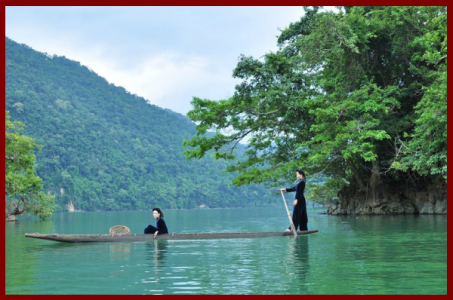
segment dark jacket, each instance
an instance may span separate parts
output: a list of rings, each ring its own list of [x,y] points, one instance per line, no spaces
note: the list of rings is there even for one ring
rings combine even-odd
[[[157,225],[157,228],[151,225],[145,228],[144,233],[147,234],[154,234],[157,230],[158,232],[158,234],[168,234],[168,229],[164,220],[162,219],[164,218],[159,218],[156,225]]]
[[[158,222],[157,223],[157,228],[158,234],[161,234],[168,233],[168,229],[165,222],[163,218],[159,218]]]
[[[302,179],[297,185],[292,188],[286,188],[286,192],[296,192],[295,197],[298,201],[298,203],[303,201],[304,203],[305,201],[304,193],[305,185],[305,179]]]

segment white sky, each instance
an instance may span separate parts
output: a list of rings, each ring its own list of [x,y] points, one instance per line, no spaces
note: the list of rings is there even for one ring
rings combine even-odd
[[[88,67],[108,81],[146,99],[151,103],[180,113],[185,115],[191,108],[190,102],[193,96],[214,100],[226,99],[234,93],[234,86],[240,81],[232,78],[232,72],[236,65],[240,54],[257,58],[271,51],[277,51],[276,41],[281,29],[286,29],[291,22],[298,21],[303,14],[303,8],[286,6],[278,7],[29,7],[18,7],[6,6],[5,11],[5,30],[6,36],[19,43],[25,44],[38,51],[66,57]]]

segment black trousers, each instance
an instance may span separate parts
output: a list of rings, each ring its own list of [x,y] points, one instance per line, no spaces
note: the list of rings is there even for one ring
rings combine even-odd
[[[144,229],[144,234],[152,234],[156,232],[157,230],[157,228],[151,225],[150,225]]]
[[[297,231],[298,227],[300,231],[304,231],[308,230],[308,219],[307,215],[306,202],[304,201],[299,202],[298,200],[298,204],[293,208],[292,220],[294,224],[296,231]],[[291,229],[291,226],[288,228]]]

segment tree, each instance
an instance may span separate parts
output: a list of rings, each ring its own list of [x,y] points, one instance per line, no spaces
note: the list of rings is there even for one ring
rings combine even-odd
[[[188,117],[197,123],[197,134],[183,144],[192,147],[184,152],[187,158],[202,158],[210,149],[215,151],[214,158],[234,159],[233,150],[239,141],[248,138],[247,159],[229,166],[228,170],[240,173],[232,182],[237,185],[268,181],[275,185],[294,177],[295,170],[303,166],[309,175],[323,174],[327,180],[326,189],[349,187],[378,198],[377,188],[389,183],[404,184],[415,176],[432,176],[440,174],[447,178],[447,164],[446,61],[447,41],[446,34],[447,16],[446,7],[346,7],[338,13],[319,11],[319,7],[305,8],[305,15],[282,32],[278,40],[279,52],[265,54],[262,61],[241,55],[232,76],[243,80],[236,88],[234,95],[230,99],[215,101],[194,97]],[[208,131],[216,132],[212,137],[205,136]]]
[[[397,165],[403,170],[414,169],[419,173],[424,175],[431,174],[441,174],[447,180],[447,16],[445,8],[445,13],[439,13],[436,9],[430,13],[434,16],[429,22],[429,27],[434,29],[427,32],[414,40],[414,44],[420,49],[413,57],[416,62],[425,62],[419,65],[414,64],[411,69],[414,73],[421,74],[424,80],[419,92],[424,95],[415,107],[416,114],[415,125],[413,132],[408,137],[408,145],[401,144],[401,148],[407,155],[401,159],[401,165]]]
[[[34,215],[38,215],[41,220],[51,216],[53,209],[54,197],[42,192],[42,181],[40,177],[36,175],[34,167],[35,161],[34,148],[40,149],[42,147],[34,142],[33,138],[18,134],[24,127],[23,123],[10,121],[9,111],[5,111],[5,181],[6,217],[22,214],[28,211]]]

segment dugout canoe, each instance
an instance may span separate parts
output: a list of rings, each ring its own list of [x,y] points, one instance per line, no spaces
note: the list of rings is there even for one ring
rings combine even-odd
[[[152,234],[133,234],[118,236],[114,236],[106,234],[61,234],[55,233],[51,234],[29,233],[25,233],[25,237],[70,243],[104,242],[129,242],[144,241],[156,239],[177,240],[188,240],[211,239],[221,239],[244,238],[272,237],[277,236],[285,236],[292,237],[294,232],[240,232],[236,233],[177,233],[158,235],[155,239]],[[307,231],[299,231],[297,235],[305,235],[318,232],[318,230],[311,230]]]

